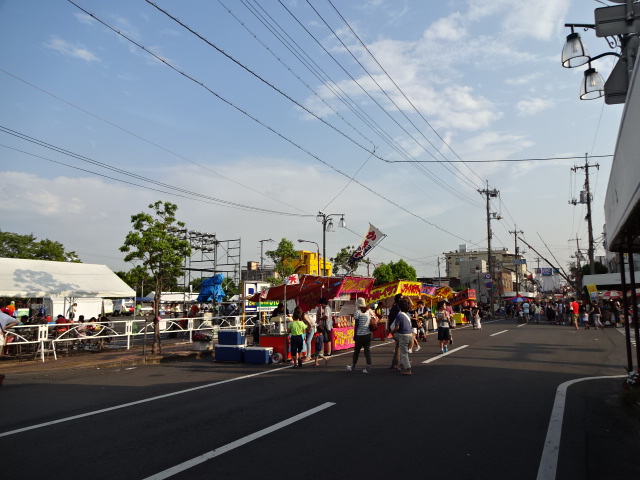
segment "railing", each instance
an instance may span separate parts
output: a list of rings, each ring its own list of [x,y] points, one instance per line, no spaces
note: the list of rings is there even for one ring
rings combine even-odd
[[[106,322],[96,322],[30,325],[19,325],[11,328],[6,332],[5,347],[5,355],[19,357],[41,357],[43,363],[50,352],[57,359],[56,352],[63,351],[70,353],[74,351],[89,350],[98,351],[103,349],[130,348],[143,344],[148,337],[154,333],[154,320],[144,319],[128,319],[126,320],[110,320]],[[192,343],[192,332],[197,331],[206,333],[216,340],[219,328],[237,327],[242,328],[252,328],[253,321],[243,322],[241,316],[221,316],[215,317],[168,318],[159,320],[160,333],[162,338],[180,337]]]

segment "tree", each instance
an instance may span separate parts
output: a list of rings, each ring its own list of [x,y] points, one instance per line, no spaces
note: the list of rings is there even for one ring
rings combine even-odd
[[[295,249],[292,241],[282,238],[277,248],[277,249],[265,252],[266,256],[272,260],[275,266],[275,271],[282,280],[295,271],[292,265],[291,267],[291,262],[300,256]]]
[[[604,274],[608,273],[608,268],[598,261],[594,261],[594,274]],[[591,265],[587,264],[581,267],[582,274],[585,275],[590,275],[590,266]]]
[[[185,257],[191,254],[189,241],[178,238],[174,233],[179,228],[185,228],[185,223],[176,220],[175,214],[177,206],[168,202],[158,201],[148,207],[154,210],[155,217],[150,214],[142,212],[131,216],[133,230],[128,233],[120,250],[128,254],[124,257],[125,262],[140,261],[142,265],[149,273],[153,280],[156,292],[154,306],[154,337],[152,347],[152,354],[160,353],[159,316],[159,309],[163,287],[168,284],[175,283],[178,277],[182,275],[182,266]]]
[[[353,264],[349,264],[348,262],[356,248],[355,246],[348,246],[342,248],[335,258],[331,258],[330,260],[333,264],[334,269],[334,273],[339,273],[342,269],[346,275],[356,270],[360,264],[362,259],[357,261]]]
[[[74,251],[67,252],[61,243],[47,239],[37,241],[33,234],[23,235],[15,233],[0,231],[0,257],[9,258],[32,259],[80,263],[82,262]]]
[[[127,272],[123,272],[121,271],[115,272],[120,278],[138,293],[140,297],[145,297],[145,292],[150,292],[153,288],[154,280],[144,266],[137,265]]]
[[[415,269],[407,264],[404,260],[400,259],[397,263],[389,262],[389,264],[381,264],[374,270],[373,275],[376,279],[375,286],[392,282],[398,280],[417,281],[417,275]]]

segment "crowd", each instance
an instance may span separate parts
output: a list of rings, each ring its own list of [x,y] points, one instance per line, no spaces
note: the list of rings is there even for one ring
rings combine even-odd
[[[516,318],[519,323],[537,323],[546,322],[550,324],[571,325],[575,328],[596,329],[611,326],[619,327],[624,320],[623,309],[619,301],[610,300],[587,302],[572,297],[571,299],[552,301],[525,301],[521,303],[508,302],[505,310],[507,318]]]

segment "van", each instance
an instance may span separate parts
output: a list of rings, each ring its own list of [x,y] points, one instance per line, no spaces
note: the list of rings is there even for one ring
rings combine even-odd
[[[133,300],[129,299],[117,299],[113,301],[113,316],[126,315],[133,315],[135,306]]]

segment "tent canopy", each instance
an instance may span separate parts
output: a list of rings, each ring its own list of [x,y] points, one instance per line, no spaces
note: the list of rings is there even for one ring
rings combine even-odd
[[[135,297],[135,291],[131,288],[105,265],[6,258],[0,258],[0,297],[25,298],[60,297]]]

